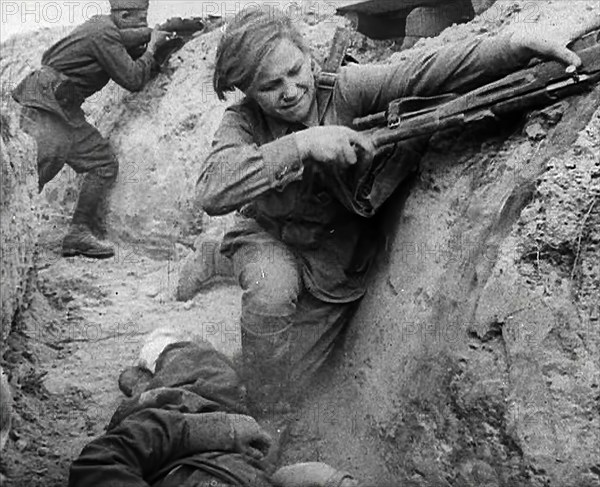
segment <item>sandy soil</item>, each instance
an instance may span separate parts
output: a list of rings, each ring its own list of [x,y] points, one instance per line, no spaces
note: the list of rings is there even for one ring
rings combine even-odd
[[[7,476],[6,487],[65,486],[69,465],[84,445],[94,437],[100,435],[122,396],[118,390],[117,381],[120,370],[134,363],[146,334],[159,327],[175,327],[198,334],[208,340],[218,349],[229,355],[239,349],[239,291],[231,285],[217,284],[187,303],[176,302],[173,296],[178,262],[173,260],[156,261],[138,254],[131,246],[121,245],[115,259],[103,261],[81,258],[49,260],[39,272],[39,290],[26,317],[27,329],[11,336],[10,350],[5,356],[15,382],[21,383],[15,398],[16,422],[11,436],[13,442],[2,457],[2,468]]]

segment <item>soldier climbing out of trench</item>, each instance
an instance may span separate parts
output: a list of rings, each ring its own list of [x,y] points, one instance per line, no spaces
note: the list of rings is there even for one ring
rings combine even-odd
[[[375,213],[402,181],[414,171],[427,144],[427,137],[397,144],[388,162],[379,167],[368,137],[350,128],[353,119],[384,110],[391,100],[412,96],[431,96],[450,92],[461,93],[504,76],[526,65],[535,56],[555,59],[567,65],[580,65],[581,59],[565,45],[585,32],[600,27],[600,19],[569,33],[555,28],[534,28],[529,24],[512,33],[461,42],[391,65],[347,65],[334,74],[320,72],[301,35],[289,19],[276,11],[253,10],[241,13],[227,26],[217,51],[213,87],[220,98],[238,88],[246,97],[228,108],[214,137],[211,151],[201,167],[197,188],[200,204],[210,216],[239,211],[236,225],[223,237],[220,252],[231,259],[242,290],[242,367],[253,404],[259,409],[277,398],[292,398],[314,371],[325,361],[356,309],[367,288],[367,274],[377,252]]]
[[[157,65],[154,55],[157,49],[167,41],[170,33],[154,28],[143,54],[134,60],[129,53],[121,34],[122,30],[146,28],[149,0],[110,0],[111,12],[106,16],[94,16],[47,50],[43,55],[41,68],[29,74],[13,91],[13,98],[22,105],[21,127],[37,141],[37,167],[39,178],[39,190],[57,175],[66,162],[77,172],[85,174],[69,230],[63,241],[61,253],[65,256],[81,255],[96,258],[106,258],[114,255],[114,248],[106,240],[106,199],[118,173],[118,161],[109,143],[85,118],[81,106],[85,99],[102,89],[111,79],[121,86],[131,91],[140,91],[150,79]]]

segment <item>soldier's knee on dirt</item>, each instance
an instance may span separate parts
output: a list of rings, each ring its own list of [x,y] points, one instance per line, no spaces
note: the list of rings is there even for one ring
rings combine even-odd
[[[242,298],[242,311],[261,316],[275,317],[291,315],[295,311],[297,299],[302,287],[299,265],[294,255],[287,248],[267,244],[261,245],[249,246],[238,251],[233,258],[234,271],[244,292]]]
[[[279,266],[273,263],[267,265],[263,262],[257,262],[246,267],[241,279],[244,292],[242,299],[242,308],[256,315],[272,317],[289,316],[295,311],[298,297],[301,287],[300,277],[297,269],[284,265]]]

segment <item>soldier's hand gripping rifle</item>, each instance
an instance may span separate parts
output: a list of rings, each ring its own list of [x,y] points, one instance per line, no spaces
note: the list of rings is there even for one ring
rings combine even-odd
[[[172,54],[178,50],[195,35],[200,32],[204,31],[206,23],[202,18],[198,17],[183,18],[179,17],[173,17],[158,26],[159,30],[171,33],[171,35],[167,41],[159,46],[154,55],[158,65],[162,67],[168,60]],[[146,27],[141,28],[121,29],[120,31],[122,40],[130,55],[135,59],[144,53],[146,45],[149,41],[153,29]]]
[[[386,111],[353,120],[356,130],[367,130],[376,149],[415,137],[428,135],[447,128],[462,126],[485,119],[501,117],[506,114],[537,108],[552,104],[565,97],[587,91],[600,81],[600,31],[596,31],[572,43],[571,49],[577,53],[583,62],[579,68],[570,67],[566,68],[557,61],[547,61],[519,71],[460,96],[450,95],[433,99],[415,98],[398,99],[390,103]]]

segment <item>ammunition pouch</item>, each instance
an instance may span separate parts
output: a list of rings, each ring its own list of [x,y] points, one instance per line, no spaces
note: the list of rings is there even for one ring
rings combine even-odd
[[[72,111],[80,106],[83,100],[77,96],[75,84],[68,78],[62,75],[54,90],[54,96],[56,101],[61,108],[68,112]]]
[[[80,106],[84,100],[79,93],[75,84],[69,77],[48,66],[43,67],[28,74],[12,92],[13,99],[24,106],[48,111],[59,116],[68,124],[78,126],[86,120]]]

